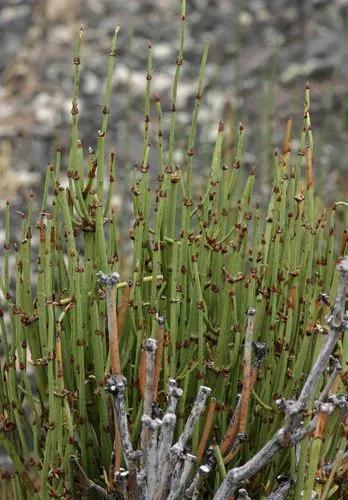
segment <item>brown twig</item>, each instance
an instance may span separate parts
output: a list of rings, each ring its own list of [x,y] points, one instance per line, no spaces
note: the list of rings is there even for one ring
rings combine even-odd
[[[252,341],[254,325],[254,318],[256,311],[255,309],[249,307],[247,312],[248,318],[244,346],[243,373],[243,386],[241,395],[237,405],[238,409],[238,414],[234,420],[229,439],[232,444],[232,448],[226,457],[224,457],[224,463],[227,464],[236,456],[240,449],[241,443],[245,440],[249,409],[251,390],[256,380],[257,372],[256,368],[252,366]],[[237,444],[233,443],[237,435],[236,432],[238,428],[238,437],[240,437]]]
[[[120,275],[115,272],[109,275],[101,272],[97,273],[99,285],[106,286],[106,300],[108,324],[109,342],[109,347],[111,362],[111,371],[113,376],[117,376],[121,375],[121,367],[119,349],[117,321],[116,298],[117,287],[116,286],[119,281]]]
[[[317,439],[321,441],[322,441],[325,429],[326,424],[329,416],[332,412],[334,408],[334,405],[330,403],[319,403],[319,413],[316,427],[313,433],[313,439]]]
[[[200,464],[204,453],[206,449],[208,440],[210,435],[214,420],[216,405],[216,399],[211,397],[207,410],[205,422],[198,449],[197,454],[197,464]]]
[[[95,177],[97,166],[97,161],[92,159],[94,155],[94,151],[93,148],[89,147],[88,151],[90,160],[89,159],[89,163],[91,163],[91,168],[89,169],[88,176],[88,180],[82,191],[83,197],[85,199],[90,191],[90,190],[92,186],[93,180]]]
[[[234,442],[236,438],[239,433],[240,424],[241,404],[242,398],[240,397],[237,404],[229,426],[221,443],[220,448],[222,455],[228,452],[228,453],[224,458],[224,464],[229,463],[233,459],[235,455],[238,450],[234,447]],[[257,375],[257,369],[254,367],[252,367],[251,378],[251,383],[250,390],[252,389],[256,381]]]
[[[236,448],[233,445],[240,427],[239,423],[240,419],[241,405],[242,397],[240,397],[231,420],[230,424],[220,445],[220,450],[223,456],[229,451],[228,455],[224,459],[224,463],[228,463],[234,456]],[[256,381],[258,370],[268,352],[268,346],[262,342],[255,342],[251,344],[253,348],[253,359],[251,368],[250,385],[250,392]]]
[[[247,316],[248,315],[246,334],[245,337],[244,353],[243,368],[243,387],[240,400],[241,399],[239,423],[239,432],[242,433],[246,432],[247,422],[249,410],[250,397],[253,379],[252,368],[252,340],[253,336],[254,322],[256,310],[252,308],[248,308]]]
[[[307,146],[306,149],[306,161],[307,181],[307,189],[309,189],[314,186],[313,185],[313,154],[311,146]]]
[[[289,117],[287,121],[285,133],[284,138],[283,147],[282,152],[284,156],[290,152],[291,152],[291,133],[293,120],[292,117]]]
[[[159,385],[160,375],[162,364],[163,351],[164,331],[164,325],[165,321],[163,316],[159,316],[156,318],[159,326],[156,341],[157,339],[157,348],[155,358],[154,376],[153,385],[153,400],[156,401],[157,397],[158,389]]]
[[[237,434],[239,425],[240,409],[241,399],[239,399],[232,417],[228,428],[222,441],[220,445],[220,449],[222,456],[230,449]]]
[[[132,287],[130,282],[128,282],[128,286],[125,289],[122,295],[122,297],[119,305],[117,309],[117,329],[119,337],[121,337],[123,333],[126,316],[129,306],[129,299]]]
[[[114,454],[115,458],[114,463],[114,473],[120,471],[121,463],[121,452],[122,446],[120,434],[118,425],[117,424],[117,417],[115,411],[114,414],[114,426],[115,430],[114,443]]]

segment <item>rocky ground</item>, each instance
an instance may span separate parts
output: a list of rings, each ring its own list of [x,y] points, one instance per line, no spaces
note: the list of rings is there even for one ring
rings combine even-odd
[[[176,58],[179,0],[3,0],[0,5],[1,82],[0,87],[0,169],[3,181],[0,185],[0,194],[9,198],[23,192],[23,185],[41,186],[45,164],[53,157],[56,144],[68,145],[73,65],[72,60],[73,49],[80,24],[85,27],[80,106],[81,134],[86,145],[94,145],[101,116],[101,98],[111,35],[116,23],[121,26],[112,102],[110,146],[118,151],[120,178],[126,175],[132,164],[140,159],[139,143],[142,124],[142,99],[145,83],[146,48],[147,38],[152,40],[154,60],[153,90],[161,94],[164,110],[168,110],[171,83]],[[329,201],[337,198],[337,189],[343,190],[347,156],[348,96],[347,86],[348,68],[347,34],[348,0],[251,0],[188,0],[188,23],[183,77],[180,84],[178,114],[179,127],[189,123],[203,41],[209,38],[211,42],[206,81],[206,90],[201,113],[200,150],[208,153],[219,121],[222,117],[235,127],[241,118],[248,129],[246,149],[247,164],[254,164],[267,180],[269,150],[280,144],[285,118],[291,113],[297,120],[297,132],[300,126],[305,82],[310,79],[312,90],[312,119],[316,141],[315,163],[317,182]],[[184,145],[186,137],[184,132],[181,139]]]

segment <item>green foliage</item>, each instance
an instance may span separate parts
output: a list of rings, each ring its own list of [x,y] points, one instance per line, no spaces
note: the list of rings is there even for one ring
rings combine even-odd
[[[244,187],[242,181],[245,129],[241,124],[233,164],[225,164],[223,153],[224,127],[220,122],[211,161],[209,181],[199,200],[195,199],[191,181],[202,167],[195,163],[195,139],[209,44],[204,46],[191,127],[187,133],[187,156],[180,166],[174,163],[176,144],[176,102],[184,53],[185,5],[182,1],[180,41],[173,86],[169,135],[162,130],[162,112],[159,97],[154,104],[151,98],[152,58],[149,43],[146,81],[143,155],[137,176],[131,188],[134,208],[134,224],[130,234],[133,244],[132,260],[127,259],[119,239],[112,199],[114,187],[124,189],[114,182],[115,154],[107,160],[105,150],[118,29],[113,37],[103,104],[103,117],[95,150],[84,151],[78,130],[78,98],[81,34],[74,59],[75,71],[73,92],[71,146],[67,172],[61,172],[61,153],[58,149],[55,163],[48,169],[39,219],[35,222],[30,206],[23,221],[20,245],[11,245],[8,203],[5,210],[6,235],[0,284],[3,302],[0,326],[4,354],[0,370],[0,444],[13,462],[14,477],[2,481],[2,499],[44,498],[75,495],[69,456],[77,452],[86,475],[102,486],[107,486],[114,435],[110,396],[103,390],[110,367],[105,291],[97,284],[96,272],[119,272],[122,281],[117,284],[119,343],[122,373],[127,378],[129,423],[134,447],[139,439],[142,404],[141,379],[142,345],[148,337],[158,339],[161,369],[157,404],[163,406],[168,378],[175,378],[184,392],[179,404],[178,435],[201,384],[209,386],[216,401],[207,445],[221,443],[247,377],[243,370],[243,356],[249,306],[257,310],[250,340],[267,343],[269,352],[252,386],[244,425],[249,438],[236,447],[236,435],[225,455],[235,448],[227,464],[216,445],[214,449],[219,464],[205,482],[205,498],[211,497],[230,467],[246,462],[271,438],[284,418],[274,401],[281,397],[295,399],[324,342],[327,331],[324,319],[335,296],[338,276],[335,270],[335,222],[336,206],[326,209],[313,191],[313,141],[310,120],[309,90],[307,86],[302,133],[298,151],[291,152],[291,125],[289,121],[282,151],[274,156],[274,181],[266,214],[253,203],[253,186],[258,182],[255,170],[251,171]],[[337,409],[325,425],[322,447],[314,446],[309,436],[297,450],[286,449],[250,483],[250,494],[260,498],[275,489],[277,475],[286,472],[297,477],[295,499],[303,491],[327,489],[327,498],[337,498],[339,485],[325,473],[324,465],[343,457],[346,441],[341,436],[342,417]],[[195,428],[191,446],[196,455],[203,433],[205,418]],[[338,344],[334,355],[346,366],[348,354],[347,339]],[[329,373],[324,373],[311,402],[311,408],[327,381]],[[340,376],[336,378],[335,392],[344,391]],[[314,483],[315,473],[324,475],[324,484]],[[151,186],[155,170],[158,178],[154,194]],[[150,147],[158,167],[149,162]],[[166,319],[163,326],[158,324],[158,314]],[[35,235],[39,237],[38,249],[32,243]],[[157,140],[152,140],[152,132],[157,128]],[[106,168],[110,169],[110,180],[106,181]],[[67,176],[68,188],[60,185]],[[15,265],[9,265],[14,253]]]

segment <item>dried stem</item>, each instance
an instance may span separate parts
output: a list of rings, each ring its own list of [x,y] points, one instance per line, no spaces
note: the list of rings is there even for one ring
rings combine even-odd
[[[153,339],[147,339],[145,344],[146,360],[146,378],[144,400],[144,405],[143,414],[151,417],[152,413],[153,394],[154,378],[155,355],[157,348],[157,341]]]
[[[317,382],[325,367],[335,346],[343,331],[347,329],[347,320],[345,316],[344,303],[346,298],[348,282],[348,258],[344,258],[338,265],[337,268],[340,272],[340,279],[334,308],[331,316],[326,320],[329,327],[329,333],[326,342],[321,350],[319,355],[307,378],[297,401],[297,406],[304,409],[309,399],[310,395],[314,393],[316,388]]]
[[[113,470],[113,474],[114,474],[120,470],[121,464],[121,458],[122,446],[120,434],[119,427],[117,424],[117,416],[115,410],[114,413],[114,427],[115,431],[114,442],[114,457]]]
[[[252,363],[252,341],[256,309],[249,308],[247,313],[248,315],[248,319],[245,339],[244,354],[243,379],[243,387],[241,397],[240,413],[239,422],[239,432],[242,433],[246,432],[248,414],[249,410],[249,406],[251,390],[253,384]]]
[[[319,402],[317,405],[319,410],[319,414],[317,416],[316,428],[315,429],[313,435],[312,443],[308,467],[307,477],[304,490],[303,495],[304,500],[309,500],[311,496],[315,479],[315,475],[317,470],[317,467],[320,456],[320,451],[321,447],[326,424],[329,416],[334,411],[335,407],[333,403],[325,402]]]
[[[288,154],[291,150],[291,136],[292,124],[293,120],[292,117],[289,117],[287,121],[285,133],[284,138],[282,154],[284,155]]]
[[[231,447],[236,436],[238,432],[240,414],[241,398],[239,398],[228,428],[222,441],[220,445],[220,450],[223,456]]]
[[[194,500],[198,498],[199,492],[201,488],[202,484],[207,476],[210,474],[211,470],[208,466],[204,464],[204,465],[200,466],[198,471],[195,477],[190,486],[186,490],[184,495],[184,499],[190,499]]]
[[[292,485],[293,484],[291,480],[287,480],[281,482],[277,489],[267,496],[267,500],[285,500],[288,496],[291,491]]]
[[[177,385],[176,381],[173,379],[169,379],[168,384],[168,403],[166,411],[166,413],[175,413],[179,398],[181,397],[183,393],[182,389],[178,388]]]
[[[225,457],[224,462],[227,463],[231,460],[235,453],[235,449],[233,443],[240,427],[240,417],[242,397],[240,397],[229,425],[224,437],[220,445],[220,450],[223,456],[230,450],[227,456]],[[268,346],[262,342],[255,342],[251,344],[254,350],[250,379],[250,392],[256,381],[258,370],[262,363],[264,358],[268,352]],[[245,349],[250,350],[249,342]],[[248,354],[248,360],[250,355]]]
[[[102,272],[97,273],[99,285],[106,286],[106,299],[108,323],[109,341],[109,346],[111,361],[111,371],[113,376],[121,375],[121,367],[119,349],[117,321],[116,298],[117,284],[120,278],[119,274],[115,272],[109,275]]]
[[[144,396],[143,419],[143,425],[141,435],[141,445],[144,455],[143,457],[145,466],[147,461],[148,441],[151,427],[154,432],[155,426],[152,425],[152,417],[153,391],[154,375],[155,355],[157,347],[157,342],[153,339],[147,339],[145,344],[146,360],[146,370],[145,391]]]
[[[306,146],[306,159],[307,179],[307,189],[309,189],[314,186],[313,185],[313,154],[312,150],[310,146]]]
[[[211,389],[205,386],[201,386],[189,416],[186,422],[186,424],[177,442],[171,447],[169,461],[163,469],[164,473],[163,481],[164,479],[164,485],[168,479],[170,472],[172,472],[170,495],[174,495],[174,493],[179,487],[180,476],[182,469],[183,453],[188,441],[192,435],[195,427],[198,422],[205,405],[207,399],[211,392]]]
[[[109,347],[111,363],[111,372],[114,377],[119,377],[121,374],[121,367],[119,349],[116,302],[117,284],[119,283],[120,277],[118,273],[106,274],[100,271],[97,275],[99,284],[106,287],[106,300],[109,338]],[[114,452],[114,456],[113,473],[119,470],[121,462],[121,439],[119,429],[115,421]],[[114,419],[116,422],[116,414],[114,414]]]
[[[193,469],[194,465],[196,461],[196,456],[189,453],[185,455],[183,466],[177,469],[178,473],[175,479],[177,480],[172,479],[172,483],[168,498],[168,500],[176,500],[182,498],[182,493],[185,489],[190,475]],[[175,476],[175,470],[174,473]]]
[[[130,282],[129,284],[125,289],[122,296],[120,303],[117,309],[117,329],[119,336],[120,337],[121,337],[123,333],[124,327],[127,311],[129,307],[129,300],[132,287]]]
[[[182,390],[177,387],[177,382],[173,379],[168,380],[168,403],[165,415],[163,416],[161,430],[158,445],[158,454],[157,477],[158,484],[155,495],[156,500],[162,498],[163,491],[165,490],[166,482],[168,475],[170,450],[172,445],[176,420],[175,410],[177,406],[178,400],[182,395]]]
[[[107,385],[107,391],[112,394],[114,401],[114,405],[116,412],[118,424],[122,446],[126,461],[132,463],[140,458],[139,452],[134,452],[131,442],[128,427],[126,407],[125,400],[126,380],[124,376],[115,377],[111,376],[108,380]]]
[[[174,432],[176,421],[176,417],[174,413],[169,413],[168,412],[163,416],[161,430],[158,446],[158,457],[157,480],[157,486],[155,496],[155,500],[160,500],[165,489],[168,476],[169,472],[169,456],[174,434]]]
[[[205,386],[201,386],[198,393],[197,397],[195,401],[182,433],[179,437],[177,443],[173,446],[171,451],[172,455],[176,455],[182,453],[187,443],[191,436],[203,410],[207,399],[211,393],[211,389]]]
[[[208,440],[210,435],[214,420],[216,405],[216,399],[211,397],[208,407],[204,426],[200,442],[197,453],[197,462],[199,465],[201,461],[207,446]]]
[[[147,438],[146,449],[143,449],[143,454],[144,458],[143,462],[144,468],[147,472],[147,483],[148,491],[150,498],[154,498],[153,497],[157,483],[157,473],[156,475],[158,464],[158,450],[157,446],[158,436],[158,430],[162,424],[161,420],[157,419],[152,419],[145,415],[142,417],[143,429],[146,428],[147,432]]]
[[[162,499],[168,490],[169,498],[177,498],[178,493],[185,490],[187,480],[193,465],[193,456],[189,456],[184,453],[187,443],[191,436],[203,410],[207,399],[211,391],[209,387],[201,386],[183,431],[175,444],[171,447],[176,419],[175,414],[171,411],[175,408],[178,397],[182,394],[178,393],[175,380],[170,380],[169,385],[169,402],[167,410],[163,418],[160,438],[159,442],[158,461],[158,485],[155,496],[156,500]]]

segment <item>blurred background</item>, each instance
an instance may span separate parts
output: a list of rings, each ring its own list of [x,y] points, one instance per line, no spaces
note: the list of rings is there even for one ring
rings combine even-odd
[[[311,82],[312,96],[311,111],[315,145],[315,184],[327,202],[345,198],[348,192],[347,171],[348,145],[348,0],[187,0],[188,16],[184,62],[179,90],[178,117],[178,161],[187,141],[203,42],[209,37],[211,43],[204,96],[201,108],[196,171],[207,171],[219,120],[224,120],[228,129],[226,148],[232,148],[240,119],[247,128],[244,167],[256,165],[259,197],[265,196],[269,190],[270,166],[273,148],[281,145],[286,118],[290,115],[294,117],[294,139],[298,138],[302,123],[304,88],[307,80]],[[120,24],[119,47],[114,78],[108,147],[117,151],[117,169],[120,182],[129,179],[134,163],[141,161],[141,138],[143,123],[143,100],[145,81],[147,39],[152,40],[155,71],[152,79],[153,93],[160,93],[164,113],[170,109],[170,92],[177,51],[180,0],[0,0],[0,197],[13,199],[16,206],[21,207],[31,188],[41,190],[47,162],[54,159],[55,148],[59,144],[68,149],[73,67],[73,51],[80,25],[84,26],[80,99],[80,130],[84,146],[95,146],[97,133],[102,118],[101,107],[104,80],[112,32],[115,26]]]

